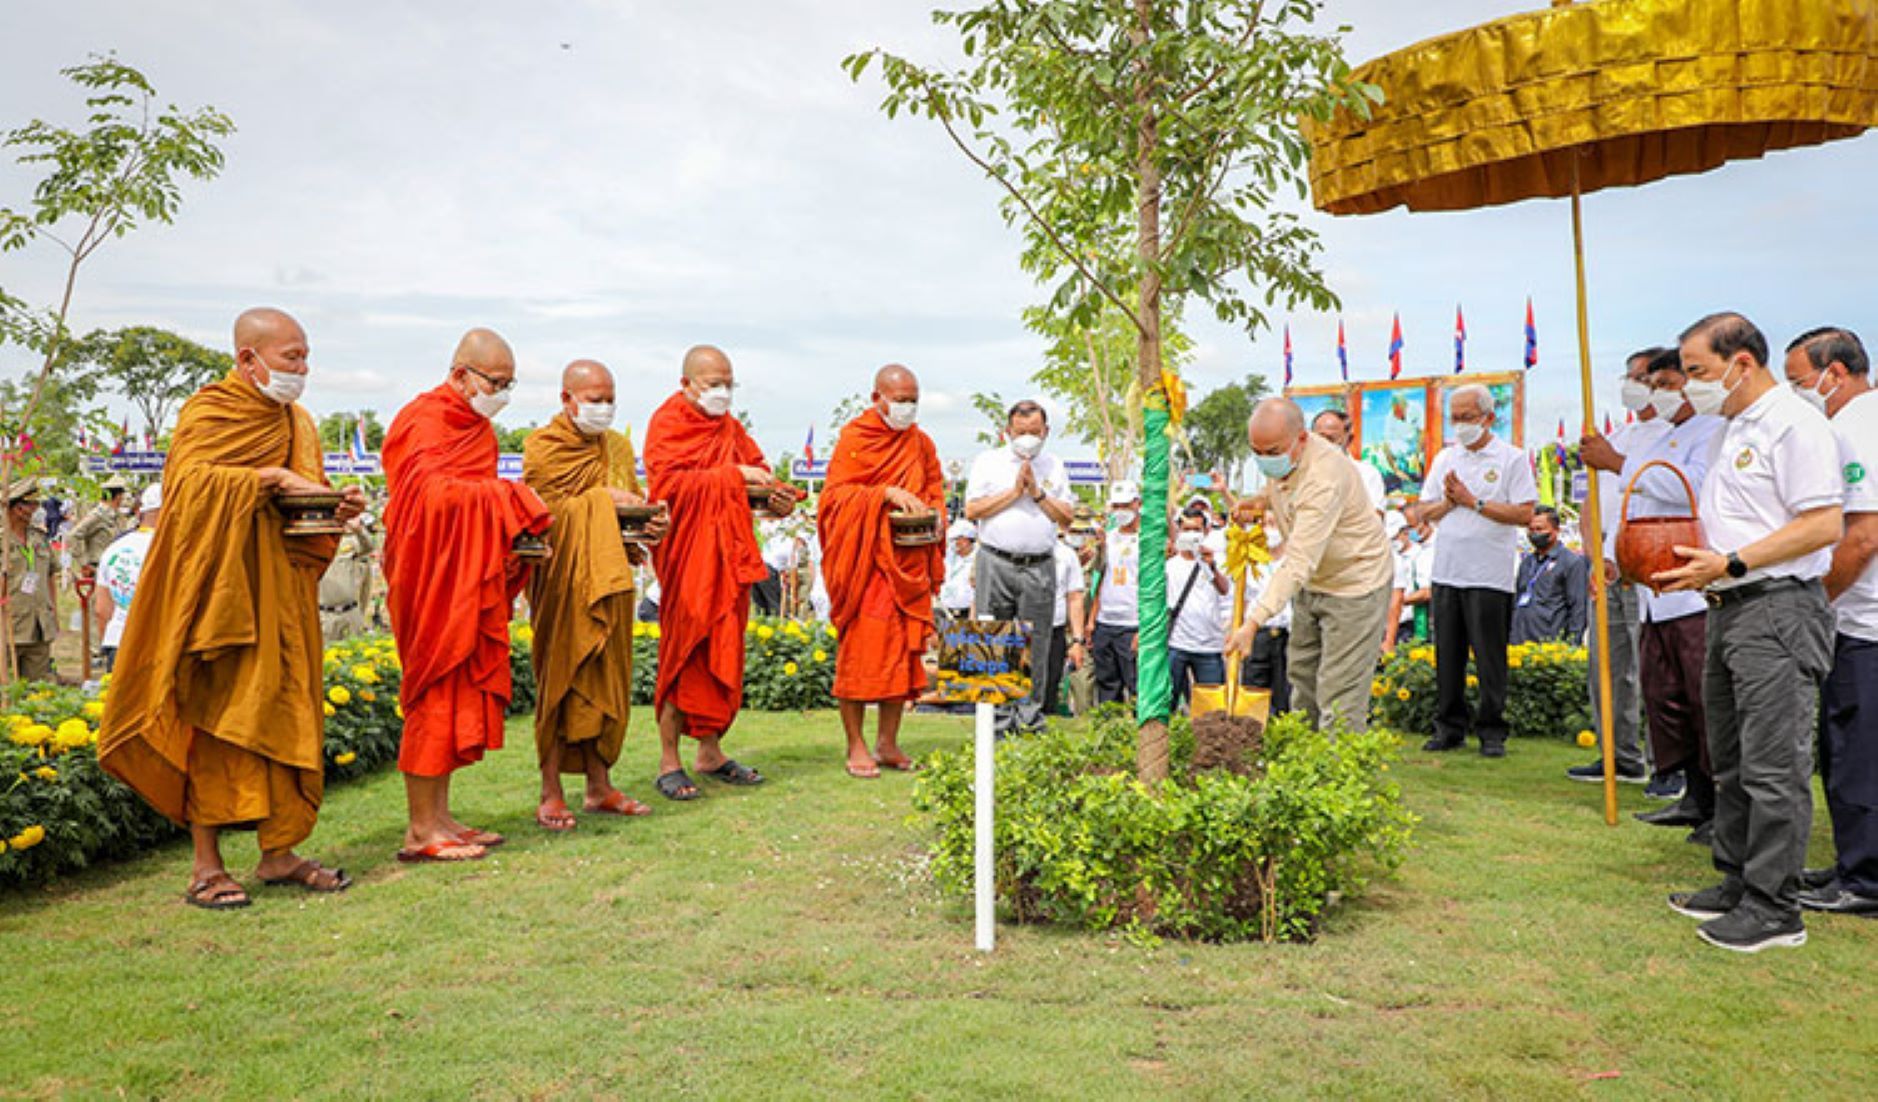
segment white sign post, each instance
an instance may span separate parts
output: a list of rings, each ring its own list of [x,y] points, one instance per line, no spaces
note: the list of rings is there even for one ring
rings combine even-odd
[[[992,952],[995,945],[994,797],[995,704],[981,702],[975,706],[975,801],[974,834],[975,847],[974,878],[976,948],[982,952]]]

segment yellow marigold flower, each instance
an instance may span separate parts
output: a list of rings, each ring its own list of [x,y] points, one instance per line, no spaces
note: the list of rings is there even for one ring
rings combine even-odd
[[[332,704],[323,702],[322,706],[324,715],[329,718],[336,715],[336,710]]]
[[[401,703],[394,705],[394,713],[399,719],[403,719],[405,715],[404,709],[402,707]]]
[[[1471,688],[1479,686],[1477,676],[1471,674],[1466,677],[1466,686]]]
[[[323,661],[329,663],[337,661],[338,655],[337,649],[328,647],[323,651]]]
[[[1514,669],[1522,668],[1525,659],[1519,654],[1511,654],[1508,658],[1508,664],[1509,668]]]
[[[357,755],[355,752],[347,751],[336,756],[334,760],[337,765],[344,766],[349,765],[357,760]]]
[[[769,640],[774,636],[775,632],[773,628],[767,625],[759,625],[756,630],[757,636],[760,640]]]
[[[352,673],[355,679],[367,684],[377,683],[379,679],[376,669],[368,665],[353,666]]]
[[[333,705],[343,706],[349,703],[351,699],[351,693],[343,686],[332,686],[327,695],[329,700]]]
[[[359,699],[367,703],[375,703],[377,699],[375,692],[369,689],[362,689],[359,693]]]
[[[817,662],[825,662],[828,656],[824,650],[817,648],[812,655],[813,660]]]
[[[26,828],[8,840],[10,847],[15,850],[23,850],[31,848],[43,841],[46,833],[42,825],[35,824]]]
[[[834,639],[838,638],[838,633],[836,628],[833,624],[829,624],[824,627],[824,632],[829,639]]]
[[[55,741],[58,746],[69,749],[89,744],[92,738],[92,730],[85,720],[78,718],[70,718],[60,723],[55,732]]]
[[[9,737],[11,741],[19,745],[28,746],[41,746],[54,737],[54,732],[52,728],[44,724],[35,722],[14,731]]]
[[[104,708],[102,703],[96,700],[85,703],[82,710],[85,716],[94,719],[101,718]]]
[[[1407,701],[1411,698],[1411,694],[1409,690],[1405,688],[1400,688],[1395,691],[1396,698],[1400,701]]]
[[[1385,695],[1387,691],[1383,685],[1378,683],[1372,683],[1370,690],[1370,695],[1374,698],[1379,698]]]
[[[791,661],[784,664],[783,671],[786,676],[795,676],[798,672],[799,668],[795,662]]]
[[[807,636],[800,623],[795,621],[789,621],[783,628],[784,633],[798,639],[803,639]]]
[[[49,766],[43,766],[35,770],[34,774],[39,780],[49,782],[56,781],[58,777],[57,770]]]

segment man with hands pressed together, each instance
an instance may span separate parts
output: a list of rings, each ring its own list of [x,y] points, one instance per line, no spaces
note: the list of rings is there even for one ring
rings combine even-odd
[[[1697,932],[1706,942],[1739,952],[1803,945],[1807,937],[1797,896],[1811,821],[1811,752],[1819,690],[1831,662],[1832,616],[1821,581],[1831,561],[1830,548],[1842,535],[1844,488],[1837,445],[1824,416],[1778,383],[1768,368],[1768,347],[1762,332],[1738,313],[1704,317],[1681,336],[1682,363],[1689,379],[1682,394],[1697,414],[1719,414],[1728,420],[1699,498],[1707,548],[1676,547],[1686,564],[1653,579],[1670,591],[1707,590],[1710,601],[1704,691],[1709,746],[1717,787],[1712,860],[1724,879],[1718,886],[1670,896],[1672,910],[1706,920]]]
[[[1427,474],[1418,515],[1440,528],[1432,577],[1432,618],[1436,650],[1437,682],[1436,732],[1423,749],[1445,752],[1462,747],[1471,721],[1483,757],[1504,757],[1507,732],[1504,717],[1508,672],[1507,653],[1521,533],[1529,527],[1538,492],[1526,454],[1492,433],[1495,416],[1493,394],[1482,385],[1464,385],[1450,392],[1449,415],[1457,441],[1438,453]],[[1470,649],[1478,673],[1479,709],[1470,717],[1466,696],[1467,667]]]

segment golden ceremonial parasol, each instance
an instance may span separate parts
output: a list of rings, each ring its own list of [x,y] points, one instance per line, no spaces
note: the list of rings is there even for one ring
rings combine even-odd
[[[1332,214],[1371,214],[1401,205],[1416,211],[1461,210],[1538,198],[1571,198],[1584,431],[1595,427],[1580,195],[1586,192],[1708,171],[1729,161],[1853,136],[1878,123],[1878,0],[1555,0],[1549,10],[1521,14],[1430,40],[1367,63],[1353,77],[1380,88],[1385,98],[1365,120],[1347,112],[1309,129],[1314,204]],[[1591,477],[1582,528],[1593,571],[1600,701],[1611,699],[1599,480]],[[1617,824],[1611,708],[1600,707],[1606,822]]]

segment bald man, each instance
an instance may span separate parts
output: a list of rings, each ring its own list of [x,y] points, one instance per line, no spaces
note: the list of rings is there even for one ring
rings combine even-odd
[[[340,892],[352,883],[345,874],[294,852],[314,828],[323,793],[322,649],[317,604],[318,581],[337,548],[336,536],[287,538],[275,495],[327,491],[317,426],[298,402],[308,376],[309,347],[304,331],[292,317],[278,310],[258,309],[242,313],[234,328],[236,365],[228,376],[199,390],[180,411],[163,476],[164,515],[146,554],[100,731],[98,761],[167,817],[189,828],[195,855],[185,902],[214,911],[246,907],[250,897],[225,867],[218,840],[226,829],[254,829],[262,852],[256,878],[318,892]],[[365,508],[364,492],[354,486],[344,491],[338,514],[349,521]]]
[[[726,756],[720,744],[741,706],[750,585],[767,575],[754,532],[750,494],[766,493],[769,512],[787,516],[796,498],[775,480],[760,449],[730,411],[736,375],[728,357],[718,348],[698,345],[683,357],[681,387],[654,412],[648,425],[645,456],[651,498],[669,505],[670,532],[652,553],[660,590],[660,653],[654,701],[661,742],[659,792],[671,800],[694,800],[701,793],[679,758],[680,735],[696,740],[695,767],[704,775],[731,785],[750,786],[764,781],[759,772]]]
[[[1254,461],[1266,480],[1267,520],[1284,535],[1284,552],[1275,573],[1227,646],[1230,654],[1249,655],[1260,627],[1292,604],[1293,614],[1286,657],[1294,707],[1305,712],[1311,722],[1329,730],[1339,723],[1353,730],[1367,729],[1370,686],[1385,629],[1394,576],[1393,561],[1380,517],[1371,503],[1358,468],[1344,452],[1308,430],[1300,406],[1285,398],[1273,398],[1260,402],[1247,425]]]
[[[383,558],[388,607],[403,667],[401,702],[406,716],[398,764],[406,779],[409,820],[399,859],[409,863],[481,859],[502,836],[462,824],[450,810],[450,781],[454,772],[502,746],[503,725],[512,690],[507,637],[513,599],[527,581],[528,568],[511,554],[517,536],[546,532],[550,513],[532,489],[497,477],[498,443],[490,420],[506,406],[515,380],[515,356],[505,340],[489,329],[472,329],[459,342],[444,384],[420,395],[396,414],[386,436],[381,454],[390,491]]]
[[[599,361],[579,360],[567,365],[562,378],[560,413],[528,437],[524,449],[523,481],[541,497],[551,513],[551,558],[536,570],[528,592],[534,632],[532,655],[537,681],[535,732],[542,787],[536,822],[549,831],[568,831],[577,826],[561,784],[563,773],[583,777],[585,813],[636,817],[651,810],[613,787],[608,772],[619,756],[627,729],[632,685],[632,629],[636,599],[634,569],[645,558],[641,547],[623,543],[617,509],[647,503],[639,488],[631,439],[614,429],[616,392],[613,374]],[[661,515],[648,527],[651,543],[663,537],[666,521]]]
[[[942,542],[922,547],[896,547],[890,517],[897,512],[933,517],[939,530],[944,528],[945,479],[931,438],[916,425],[920,390],[916,376],[903,365],[887,365],[875,375],[870,408],[843,427],[831,457],[816,516],[823,553],[822,573],[830,598],[830,618],[840,635],[832,694],[837,698],[847,743],[847,772],[858,779],[878,779],[881,767],[909,772],[914,765],[897,744],[903,708],[924,690],[928,681],[921,661],[934,631],[933,598],[945,581]],[[877,743],[871,754],[864,737],[865,709],[870,702],[878,705]]]

